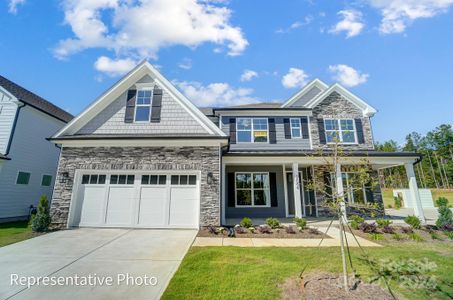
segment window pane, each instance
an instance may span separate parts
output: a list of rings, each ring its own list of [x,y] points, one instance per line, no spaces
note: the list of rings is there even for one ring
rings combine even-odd
[[[19,172],[18,175],[16,182],[16,184],[22,184],[27,185],[29,183],[30,175],[32,174],[25,172]]]
[[[269,176],[266,174],[254,174],[254,178],[253,187],[256,188],[266,189],[269,188]]]
[[[364,192],[362,188],[358,189],[354,189],[353,194],[354,199],[354,203],[366,204],[365,203],[365,198]]]
[[[254,142],[267,142],[267,131],[254,131]]]
[[[296,138],[300,138],[301,137],[301,133],[299,128],[293,128],[292,131],[292,137]]]
[[[188,181],[188,176],[186,175],[181,175],[180,178],[180,184],[183,185],[187,185]]]
[[[291,119],[291,125],[292,127],[296,127],[299,128],[300,126],[300,119]]]
[[[158,175],[151,175],[150,178],[150,184],[157,184],[158,182]]]
[[[239,188],[251,188],[251,174],[236,174],[236,187]]]
[[[134,184],[135,176],[136,175],[127,175],[127,184]]]
[[[118,182],[118,175],[111,175],[110,178],[110,184],[117,184]]]
[[[326,136],[327,142],[338,142],[339,138],[338,133],[337,131],[328,131],[330,132],[326,132]]]
[[[256,130],[266,130],[267,132],[267,119],[253,119],[253,129]]]
[[[98,184],[105,184],[106,176],[107,175],[99,175],[98,180]]]
[[[196,183],[196,176],[194,175],[190,175],[189,178],[189,185],[195,185]]]
[[[166,184],[166,175],[159,175],[159,184],[162,185]]]
[[[99,175],[91,175],[90,178],[90,184],[97,184],[98,176]]]
[[[150,104],[151,100],[151,91],[149,90],[143,91],[145,90],[140,90],[142,91],[138,91],[137,98],[137,104]]]
[[[255,190],[254,193],[254,205],[259,205],[264,206],[262,205],[267,205],[268,194],[267,191],[261,190]]]
[[[237,135],[238,142],[251,142],[251,131],[239,131],[238,130]]]
[[[174,185],[178,185],[179,183],[179,176],[177,175],[172,175],[171,178],[171,184]]]
[[[136,112],[135,121],[149,121],[150,111],[150,107],[148,106],[137,106],[136,108]]]
[[[52,176],[48,175],[43,175],[41,185],[44,186],[50,186],[52,181]]]
[[[354,143],[355,141],[355,136],[354,131],[343,131],[342,134],[343,142],[348,143]]]
[[[142,175],[141,184],[149,184],[149,175]]]
[[[83,175],[82,178],[82,184],[88,184],[89,182],[89,175]]]
[[[251,128],[251,119],[247,119],[241,118],[237,120],[237,129],[240,130],[250,130]]]
[[[250,205],[252,204],[251,199],[251,190],[238,190],[237,193],[237,205]]]
[[[325,129],[328,130],[337,130],[338,128],[338,124],[337,120],[331,120],[327,119],[329,120],[325,120]]]
[[[126,182],[126,175],[119,175],[118,184],[125,184]]]
[[[352,120],[340,120],[341,128],[343,130],[352,130],[354,129],[353,122]]]

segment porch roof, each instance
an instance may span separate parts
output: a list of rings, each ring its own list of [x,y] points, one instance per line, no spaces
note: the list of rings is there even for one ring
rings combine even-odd
[[[264,149],[262,150],[235,150],[224,153],[224,156],[273,156],[271,157],[280,156],[327,156],[332,155],[333,151],[329,150],[323,150],[322,152],[314,150],[282,150]],[[390,152],[354,150],[346,153],[345,157],[408,157],[422,159],[422,153],[410,152]]]

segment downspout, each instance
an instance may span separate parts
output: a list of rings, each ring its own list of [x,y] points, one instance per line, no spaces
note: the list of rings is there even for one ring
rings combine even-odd
[[[18,102],[23,104],[21,105],[18,104],[18,108],[14,119],[12,128],[8,143],[6,151],[5,156],[8,156],[12,144],[13,138],[15,131],[19,115],[21,109],[26,106],[26,104],[22,102]]]

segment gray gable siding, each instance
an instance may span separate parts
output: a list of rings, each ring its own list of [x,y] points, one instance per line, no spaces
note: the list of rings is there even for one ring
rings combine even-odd
[[[288,107],[304,107],[306,103],[318,95],[318,94],[322,92],[318,87],[315,86],[312,88],[306,93],[291,105]]]
[[[310,139],[285,139],[284,125],[283,120],[285,118],[289,118],[291,117],[274,116],[270,116],[267,118],[274,118],[276,123],[276,144],[264,143],[244,143],[230,144],[230,150],[243,150],[247,149],[252,150],[268,149],[283,150],[295,150],[310,149]],[[241,118],[244,116],[222,116],[222,125],[221,129],[228,135],[230,134],[229,127],[230,118]],[[260,116],[259,118],[264,118]]]
[[[124,120],[126,104],[127,91],[126,91],[101,112],[78,131],[77,134],[151,134],[172,135],[176,134],[199,135],[208,135],[209,133],[201,126],[199,122],[192,117],[167,91],[163,90],[161,114],[161,119],[159,123],[125,123]],[[138,82],[145,82],[151,79],[146,77]]]
[[[14,121],[18,107],[17,104],[13,103],[11,98],[0,90],[0,154],[4,154],[6,153],[12,131],[12,126],[13,128]]]

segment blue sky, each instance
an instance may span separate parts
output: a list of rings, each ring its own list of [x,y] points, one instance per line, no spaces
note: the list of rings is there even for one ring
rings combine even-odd
[[[42,1],[34,0],[2,0],[0,7],[0,74],[20,84],[74,114],[78,113],[140,60],[146,58],[194,102],[199,105],[228,105],[262,101],[284,101],[312,79],[319,78],[329,84],[339,82],[380,111],[373,118],[375,140],[380,141],[391,139],[403,142],[405,135],[413,130],[424,133],[443,123],[453,123],[453,95],[449,90],[453,83],[453,0],[400,0],[312,1],[206,0],[202,1],[188,0],[61,0]]]

